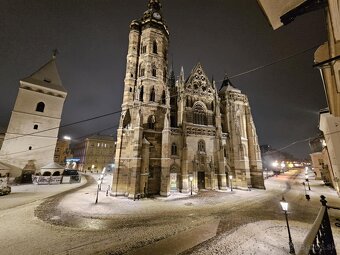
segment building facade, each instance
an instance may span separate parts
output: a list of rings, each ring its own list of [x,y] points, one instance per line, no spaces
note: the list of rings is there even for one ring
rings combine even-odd
[[[264,188],[261,156],[255,127],[252,117],[248,99],[241,91],[233,86],[227,78],[223,82],[221,89],[217,90],[215,82],[209,80],[200,63],[197,64],[186,79],[183,68],[177,80],[173,71],[168,71],[168,62],[169,32],[161,11],[161,3],[157,0],[149,0],[148,9],[140,20],[133,20],[130,26],[129,42],[121,118],[119,127],[117,131],[117,141],[114,172],[111,194],[133,197],[137,194],[159,194],[167,197],[171,191],[189,192],[192,182],[193,189],[225,189],[233,183],[233,187],[248,189],[249,187]]]
[[[11,165],[21,169],[26,169],[27,163],[30,166],[34,165],[37,171],[41,167],[54,162],[54,155],[64,102],[67,95],[67,93],[61,82],[57,68],[55,55],[51,60],[37,71],[30,76],[20,81],[20,85],[19,90],[14,107],[0,153],[0,161]],[[34,172],[31,166],[29,171]]]
[[[66,159],[68,158],[72,158],[72,155],[70,147],[70,141],[68,140],[62,139],[58,139],[56,145],[54,156],[54,162],[60,165],[65,166],[66,164]]]
[[[73,155],[75,159],[80,159],[78,166],[78,170],[85,172],[102,172],[103,168],[114,163],[115,147],[115,142],[113,136],[108,136],[96,135],[87,138],[73,148]]]

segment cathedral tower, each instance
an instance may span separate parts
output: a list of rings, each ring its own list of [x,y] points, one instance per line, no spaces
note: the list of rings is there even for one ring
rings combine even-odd
[[[123,99],[121,120],[117,135],[116,166],[117,170],[114,176],[114,180],[112,184],[112,194],[132,196],[137,193],[157,193],[161,192],[161,171],[163,162],[162,161],[162,134],[164,127],[165,117],[169,111],[167,81],[167,59],[169,39],[169,33],[161,11],[161,3],[157,0],[149,0],[147,12],[146,10],[141,19],[132,21],[130,28],[129,41]]]
[[[54,154],[64,102],[67,95],[65,88],[63,86],[57,69],[55,55],[51,60],[37,71],[30,76],[20,81],[20,85],[19,90],[15,104],[0,153],[0,161],[4,162],[21,169],[28,164],[32,165],[33,161],[37,169],[54,161]]]

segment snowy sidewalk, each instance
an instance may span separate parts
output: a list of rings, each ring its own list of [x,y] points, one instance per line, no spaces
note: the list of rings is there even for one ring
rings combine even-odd
[[[11,186],[12,192],[8,195],[4,196],[0,196],[0,210],[3,210],[26,204],[35,202],[42,199],[61,193],[65,191],[77,188],[86,184],[87,182],[86,178],[82,178],[80,183],[67,184],[49,185],[26,184],[24,185],[15,185]]]

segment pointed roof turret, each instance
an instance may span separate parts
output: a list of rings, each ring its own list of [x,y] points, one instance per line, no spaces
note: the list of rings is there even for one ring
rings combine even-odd
[[[158,11],[160,11],[160,10],[162,6],[159,0],[149,0],[148,4],[148,8],[151,9]]]
[[[224,79],[221,85],[219,92],[224,92],[226,90],[234,90],[240,92],[242,92],[235,86],[234,86],[230,80],[230,79],[225,73]]]
[[[176,85],[176,80],[173,66],[172,64],[170,71],[170,75],[169,78],[168,83],[170,87],[175,87]]]
[[[64,92],[66,93],[66,91],[62,84],[57,67],[56,62],[56,52],[54,52],[52,59],[38,70],[28,77],[23,79],[22,81],[25,82],[51,89]]]
[[[184,82],[185,81],[184,68],[182,65],[181,68],[179,80],[182,82]]]

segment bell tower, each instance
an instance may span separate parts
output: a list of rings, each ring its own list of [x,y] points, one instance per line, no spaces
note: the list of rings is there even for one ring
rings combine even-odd
[[[169,33],[161,11],[161,4],[159,0],[149,0],[148,6],[148,10],[144,12],[143,17],[139,20],[133,20],[130,26],[129,42],[127,60],[124,91],[123,106],[123,110],[128,108],[133,105],[133,101],[139,101],[145,103],[149,101],[159,103],[163,103],[164,95],[166,87],[167,77],[167,68],[168,62],[167,58],[169,39]]]
[[[162,12],[162,6],[159,0],[149,0],[146,10],[141,19],[132,21],[130,25],[129,42],[128,49],[121,118],[119,127],[117,131],[117,143],[115,161],[117,171],[115,172],[112,185],[112,193],[116,195],[123,195],[131,197],[138,193],[160,193],[160,188],[161,170],[165,167],[161,160],[163,147],[162,144],[162,132],[166,129],[167,121],[165,117],[170,108],[168,97],[167,77],[169,34]]]

